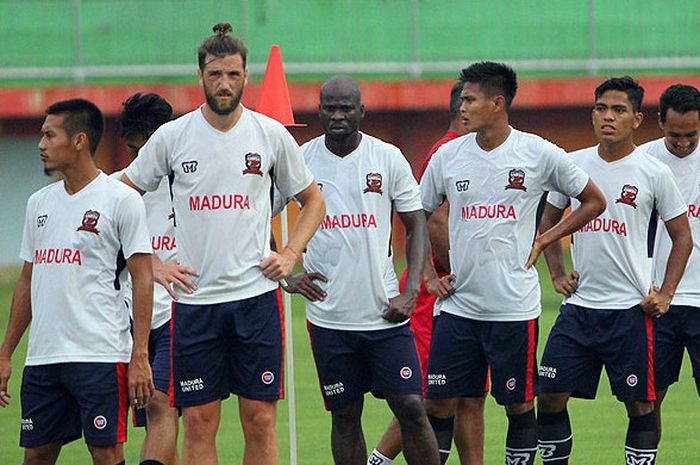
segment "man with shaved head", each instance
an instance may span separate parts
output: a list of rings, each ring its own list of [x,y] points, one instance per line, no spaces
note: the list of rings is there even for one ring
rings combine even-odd
[[[306,311],[310,336],[325,405],[332,415],[331,443],[335,464],[366,465],[367,452],[361,424],[364,394],[370,391],[376,396],[385,398],[401,426],[404,453],[408,464],[438,465],[439,461],[437,445],[421,400],[422,381],[413,336],[408,324],[419,291],[427,247],[427,228],[421,205],[418,186],[408,162],[397,147],[361,132],[358,127],[365,114],[357,81],[345,76],[333,76],[321,86],[319,116],[325,133],[302,146],[302,153],[324,196],[327,206],[325,219],[308,244],[304,259],[305,272],[288,279],[288,290],[303,294],[308,300]],[[406,229],[408,270],[404,291],[400,294],[392,260],[391,235],[393,207],[397,211]]]

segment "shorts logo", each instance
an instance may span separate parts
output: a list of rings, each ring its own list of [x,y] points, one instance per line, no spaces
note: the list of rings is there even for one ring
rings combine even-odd
[[[181,163],[182,168],[184,173],[188,174],[196,172],[198,164],[198,162],[196,161],[186,161]]]
[[[367,187],[363,191],[363,193],[373,192],[381,195],[383,194],[382,187],[383,179],[381,173],[368,173],[366,176],[366,183]]]
[[[505,187],[505,189],[514,189],[518,190],[527,191],[525,184],[524,186],[525,178],[525,171],[521,169],[510,169],[508,176],[508,183]]]
[[[626,379],[626,383],[631,387],[635,387],[638,383],[638,377],[634,374],[630,374]]]
[[[262,164],[261,161],[261,155],[257,153],[247,153],[245,156],[245,162],[246,168],[241,172],[244,174],[255,174],[260,176],[264,175],[260,169]]]
[[[506,381],[506,387],[509,391],[513,391],[515,389],[516,385],[516,380],[515,378],[511,378]]]
[[[76,229],[79,231],[85,231],[93,233],[99,236],[99,232],[97,226],[100,216],[100,212],[89,210],[85,212],[83,217],[81,226]]]
[[[428,374],[427,377],[427,384],[430,385],[446,385],[447,381],[447,376],[444,374]]]
[[[345,391],[344,384],[341,382],[337,382],[332,384],[322,386],[324,395],[328,397],[331,396],[341,394]]]
[[[465,192],[468,190],[470,182],[469,180],[459,180],[461,181],[456,181],[455,184],[457,192]]]
[[[103,430],[106,428],[107,424],[107,420],[104,416],[100,415],[99,415],[95,417],[94,416],[93,424],[95,428],[99,430]]]
[[[34,429],[33,422],[31,418],[23,419],[25,418],[21,419],[21,429],[24,431],[30,431]]]
[[[541,366],[539,368],[539,377],[553,378],[551,379],[556,378],[557,373],[557,369],[553,367]]]
[[[650,452],[638,451],[633,451],[626,448],[625,453],[625,465],[653,465],[655,458],[655,453]]]
[[[262,373],[261,378],[262,382],[267,385],[268,385],[272,384],[275,378],[273,373],[270,371],[266,371]]]
[[[41,227],[45,226],[46,222],[48,218],[48,215],[41,215],[37,217],[37,228],[41,228]]]
[[[638,189],[635,185],[625,184],[622,188],[620,198],[617,199],[615,203],[621,203],[632,206],[636,209],[637,205],[635,201],[638,193]]]
[[[400,375],[402,379],[407,380],[411,378],[413,373],[411,368],[407,366],[404,366],[400,371]]]
[[[201,377],[196,379],[184,380],[179,381],[180,386],[183,393],[204,390],[204,383]]]

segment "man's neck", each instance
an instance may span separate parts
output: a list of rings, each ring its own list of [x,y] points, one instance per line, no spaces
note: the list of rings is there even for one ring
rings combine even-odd
[[[206,103],[202,108],[202,112],[205,119],[211,126],[220,131],[225,132],[231,129],[236,125],[240,118],[242,113],[242,108],[240,104],[230,113],[225,115],[221,115],[213,111]]]
[[[506,120],[505,124],[501,123],[485,128],[477,133],[476,140],[481,149],[488,152],[498,147],[505,142],[509,135],[510,135],[511,129]]]
[[[636,147],[631,139],[626,140],[614,143],[608,143],[602,142],[599,144],[598,153],[601,158],[607,162],[613,162],[621,159],[629,155],[634,151]]]
[[[76,194],[96,178],[100,172],[90,157],[89,161],[85,161],[77,164],[69,168],[62,172],[65,190],[70,195]]]
[[[342,139],[333,138],[326,135],[324,139],[326,148],[337,156],[342,158],[353,152],[360,144],[362,137],[361,133],[359,131],[353,133]]]

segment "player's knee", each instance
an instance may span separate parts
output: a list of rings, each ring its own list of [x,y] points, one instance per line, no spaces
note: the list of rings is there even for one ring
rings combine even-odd
[[[568,394],[563,394],[541,393],[538,397],[537,401],[537,405],[538,411],[541,411],[549,413],[557,413],[562,411],[566,408],[569,396]]]
[[[626,403],[627,412],[630,417],[637,417],[646,415],[654,411],[654,401],[635,401]]]
[[[252,441],[256,438],[268,438],[275,435],[276,415],[274,408],[266,408],[263,406],[258,406],[261,408],[249,409],[241,413],[241,422],[245,438]]]
[[[123,453],[121,444],[110,446],[95,446],[87,445],[93,461],[93,465],[113,465],[123,461]]]
[[[425,399],[425,407],[427,415],[435,417],[444,418],[454,416],[456,409],[457,399]]]
[[[485,403],[485,396],[481,397],[475,397],[461,398],[458,404],[458,411],[463,414],[483,414],[484,407]]]
[[[386,394],[387,402],[388,402],[402,427],[407,427],[427,425],[427,418],[424,405],[422,401],[418,395],[406,395]]]
[[[342,433],[359,428],[361,424],[362,408],[362,402],[355,402],[347,406],[331,411],[333,428]]]
[[[58,454],[58,450],[60,450],[60,445],[55,446],[57,447],[44,446],[33,448],[25,448],[24,453],[24,465],[36,465],[53,464],[55,461]]]
[[[505,409],[508,415],[519,415],[531,411],[534,407],[534,401],[528,401],[530,402],[516,403],[506,405]]]
[[[175,409],[171,408],[167,397],[163,398],[161,396],[155,395],[147,406],[147,416],[149,425],[155,423],[168,422],[175,418]]]
[[[183,415],[183,424],[186,437],[190,440],[213,440],[218,428],[218,418],[207,410],[194,407],[185,408]]]

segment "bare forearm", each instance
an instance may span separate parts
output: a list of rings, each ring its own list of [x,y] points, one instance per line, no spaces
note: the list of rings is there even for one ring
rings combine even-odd
[[[0,346],[0,357],[11,357],[15,349],[29,325],[31,318],[31,308],[30,283],[23,283],[20,281],[15,289],[12,300],[8,324],[2,346]]]
[[[552,277],[561,276],[565,274],[565,268],[562,248],[560,240],[556,240],[548,245],[543,251],[548,268]],[[553,228],[561,219],[563,215],[563,211],[554,207],[550,204],[546,204],[540,224],[540,230],[545,232]]]
[[[411,222],[403,221],[407,228],[407,243],[406,247],[407,263],[407,277],[405,283],[405,291],[410,292],[418,292],[419,290],[429,248],[429,242],[427,238],[427,230],[422,212],[415,212]]]
[[[433,251],[436,255],[440,263],[445,270],[449,272],[450,265],[449,258],[449,230],[448,226],[449,206],[448,202],[444,202],[431,216],[427,224],[430,242]]]
[[[133,347],[132,354],[141,353],[139,354],[147,353],[148,347],[148,341],[151,323],[153,302],[153,281],[152,258],[149,254],[136,254],[127,260],[127,266],[132,277],[133,307]]]
[[[692,239],[688,236],[683,236],[675,239],[672,246],[669,256],[663,282],[660,291],[663,294],[673,296],[682,277],[686,267],[689,255],[692,249]]]
[[[319,191],[317,195],[311,195],[306,197],[303,202],[302,207],[295,223],[290,233],[286,246],[288,246],[298,253],[303,251],[321,223],[325,214],[325,203]],[[315,184],[313,186],[318,189]]]

